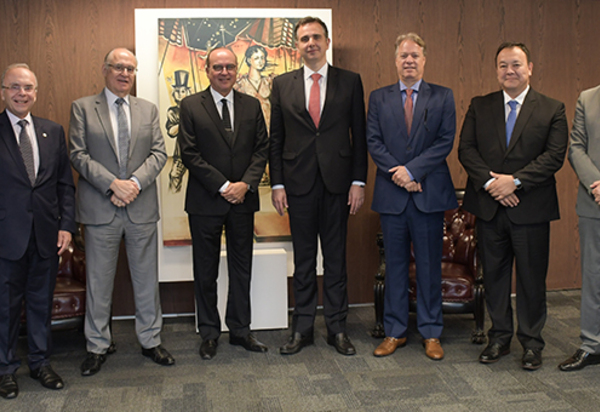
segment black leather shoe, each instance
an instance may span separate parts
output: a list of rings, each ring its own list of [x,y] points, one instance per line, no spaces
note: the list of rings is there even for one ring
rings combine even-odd
[[[60,376],[54,371],[50,365],[44,365],[37,369],[30,370],[30,377],[34,379],[39,380],[42,385],[47,388],[55,390],[61,389],[64,387],[64,383]]]
[[[535,370],[539,369],[542,365],[542,354],[540,349],[525,349],[522,359],[522,368],[526,370]]]
[[[335,335],[328,335],[327,342],[330,345],[335,346],[336,349],[340,354],[348,356],[356,354],[356,350],[349,338],[345,333],[339,333]]]
[[[479,357],[479,361],[485,364],[494,363],[498,361],[501,357],[510,354],[510,344],[504,345],[499,344],[501,343],[490,343],[482,352]]]
[[[258,352],[268,352],[268,347],[256,339],[251,333],[250,333],[243,337],[230,336],[230,345],[238,345],[244,347],[247,351]]]
[[[80,367],[82,376],[90,376],[95,374],[100,371],[102,364],[106,361],[106,356],[102,354],[97,354],[88,352],[86,358]]]
[[[113,341],[111,341],[111,343],[108,348],[106,353],[107,355],[114,354],[117,350],[116,343]]]
[[[160,365],[167,366],[173,365],[175,362],[175,360],[171,354],[165,349],[160,345],[150,349],[142,348],[142,354],[147,357],[151,359],[156,363]]]
[[[302,336],[299,332],[294,332],[290,337],[287,343],[280,348],[280,354],[285,355],[289,355],[298,353],[304,347],[313,344],[314,340],[312,335],[308,336]]]
[[[201,345],[200,348],[199,352],[202,359],[209,360],[216,356],[217,350],[217,341],[212,339],[207,339],[209,340],[204,340]]]
[[[16,378],[14,374],[7,374],[0,376],[0,396],[6,399],[12,399],[17,397],[19,392],[17,383]]]
[[[600,364],[600,354],[592,354],[581,349],[578,349],[576,353],[565,361],[558,365],[559,370],[566,372],[580,370],[587,366],[591,365]]]

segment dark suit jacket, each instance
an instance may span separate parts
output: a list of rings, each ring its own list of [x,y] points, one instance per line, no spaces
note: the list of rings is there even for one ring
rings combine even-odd
[[[319,129],[316,128],[306,108],[303,72],[303,68],[279,76],[274,79],[271,100],[271,140],[269,164],[271,185],[284,184],[286,193],[292,195],[304,195],[312,188],[319,170],[328,191],[335,194],[347,193],[352,182],[356,180],[366,182],[368,165],[365,134],[365,114],[363,89],[360,75],[330,65],[328,69],[326,99],[320,119]]]
[[[48,120],[32,116],[39,148],[40,163],[35,184],[32,189],[8,115],[4,112],[0,113],[0,258],[14,260],[21,258],[27,249],[32,227],[35,232],[38,251],[42,258],[47,258],[57,253],[58,230],[64,230],[74,233],[76,229],[75,220],[74,194],[75,190],[67,153],[64,130],[60,125]]]
[[[518,224],[530,224],[546,222],[559,218],[559,209],[554,174],[562,167],[568,142],[568,129],[564,104],[530,89],[524,101],[515,125],[509,146],[506,149],[505,115],[503,93],[499,91],[480,97],[473,98],[463,125],[459,147],[459,159],[469,176],[464,201],[465,209],[486,221],[492,220],[501,205],[491,197],[482,186],[491,178],[489,171],[504,174],[511,174],[522,182],[522,189],[514,191],[520,200],[519,205],[513,208],[507,208],[507,215],[512,222]]]
[[[367,124],[367,140],[370,153],[377,167],[377,172],[372,209],[379,213],[398,214],[403,212],[411,195],[419,211],[427,213],[443,211],[456,207],[456,197],[446,158],[452,149],[456,130],[455,106],[452,90],[423,81],[418,92],[410,137],[408,135],[403,113],[402,95],[398,83],[373,91],[370,97]],[[423,191],[410,193],[396,185],[391,179],[392,175],[388,170],[401,164],[410,171],[416,181],[422,184]]]
[[[186,98],[181,103],[178,143],[180,147],[182,160],[190,173],[187,189],[185,210],[189,214],[224,216],[233,206],[241,212],[253,213],[259,209],[258,185],[264,171],[268,154],[268,139],[260,102],[255,98],[234,91],[234,123],[233,142],[227,135],[210,91],[210,88]],[[242,181],[250,185],[251,189],[246,194],[244,202],[239,205],[232,205],[221,196],[219,190],[227,180],[231,182]]]

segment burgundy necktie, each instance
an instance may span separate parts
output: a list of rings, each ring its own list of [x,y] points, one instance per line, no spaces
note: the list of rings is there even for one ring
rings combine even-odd
[[[318,73],[315,73],[310,76],[314,80],[310,91],[308,111],[316,127],[318,128],[320,120],[320,91],[319,80],[322,76]]]
[[[411,89],[406,89],[406,99],[404,107],[405,123],[406,123],[408,135],[410,135],[413,117],[413,101],[411,95],[412,97],[413,90]]]

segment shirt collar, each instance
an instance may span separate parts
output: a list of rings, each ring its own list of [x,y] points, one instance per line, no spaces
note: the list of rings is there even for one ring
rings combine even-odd
[[[530,89],[530,88],[529,84],[524,91],[515,98],[511,98],[503,89],[504,102],[505,106],[509,101],[514,100],[516,100],[520,107],[522,105],[527,94]]]
[[[409,88],[413,90],[418,93],[420,86],[422,82],[422,79],[420,79],[414,84]],[[400,80],[399,79],[400,90],[401,92],[406,90],[408,87]]]
[[[315,73],[319,73],[322,77],[323,79],[327,79],[328,67],[329,65],[326,63],[317,71],[316,72],[312,70],[305,65],[303,66],[304,70],[304,79],[307,80],[309,79],[311,75]]]
[[[109,107],[110,107],[115,104],[116,101],[119,97],[112,92],[107,88],[105,86],[104,91],[105,89],[105,94],[107,101]],[[124,99],[126,104],[129,105],[129,94],[122,99]]]
[[[9,109],[6,109],[6,112],[12,125],[14,127],[18,126],[18,122],[21,120],[27,120],[28,124],[31,125],[33,124],[32,120],[31,113],[29,113],[22,119],[13,114]]]
[[[233,89],[229,92],[227,96],[224,96],[218,92],[211,86],[210,89],[211,94],[215,102],[215,103],[220,102],[224,97],[232,106],[233,104],[233,99],[234,93]]]

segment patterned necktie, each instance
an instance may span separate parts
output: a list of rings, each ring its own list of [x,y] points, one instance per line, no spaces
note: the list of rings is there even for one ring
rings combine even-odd
[[[407,127],[407,131],[408,135],[410,135],[413,117],[413,103],[412,96],[413,90],[411,89],[407,89],[405,90],[406,94],[406,99],[404,107],[405,122]]]
[[[19,144],[21,155],[23,159],[27,172],[31,185],[33,186],[36,178],[35,173],[33,150],[29,135],[26,128],[28,124],[28,120],[19,120],[17,124],[21,127],[21,131],[19,137]]]
[[[117,108],[118,136],[119,160],[119,179],[127,179],[127,165],[130,142],[129,130],[126,116],[123,104],[126,102],[123,98],[119,98],[116,100]]]
[[[508,116],[506,123],[506,145],[508,148],[516,121],[517,115],[516,106],[517,108],[517,101],[511,99],[508,103],[511,109]]]
[[[317,73],[313,73],[311,76],[313,83],[310,91],[308,111],[314,123],[317,128],[319,127],[321,106],[320,103],[320,88],[319,81],[322,76]]]

